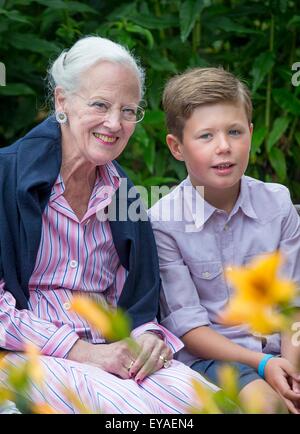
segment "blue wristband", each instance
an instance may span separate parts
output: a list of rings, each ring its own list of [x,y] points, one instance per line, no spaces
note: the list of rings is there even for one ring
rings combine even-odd
[[[259,364],[258,367],[257,371],[260,377],[263,377],[261,378],[265,379],[265,375],[264,374],[266,365],[269,359],[270,359],[276,356],[270,354],[266,354],[262,359]]]

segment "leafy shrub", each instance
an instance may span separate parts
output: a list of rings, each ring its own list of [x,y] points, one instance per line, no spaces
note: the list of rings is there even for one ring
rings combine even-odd
[[[6,65],[7,85],[0,87],[0,108],[1,112],[0,145],[5,147],[49,114],[49,108],[45,104],[46,95],[44,79],[49,62],[64,48],[73,44],[81,35],[96,34],[107,37],[126,45],[139,57],[147,72],[147,114],[142,124],[137,125],[136,132],[120,160],[135,183],[146,186],[164,184],[175,184],[185,176],[185,167],[171,157],[165,143],[165,124],[160,102],[162,90],[167,79],[172,75],[193,66],[223,66],[246,81],[252,91],[254,106],[254,135],[248,174],[263,180],[284,183],[290,188],[294,202],[300,202],[300,138],[299,125],[300,103],[299,99],[300,87],[292,86],[293,64],[300,60],[299,38],[300,18],[300,6],[298,1],[276,0],[163,0],[108,1],[94,0],[80,2],[64,0],[0,0],[0,61]]]

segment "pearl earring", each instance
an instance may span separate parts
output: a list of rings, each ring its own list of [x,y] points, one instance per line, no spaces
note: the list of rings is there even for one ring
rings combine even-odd
[[[57,122],[61,124],[65,124],[67,121],[68,120],[67,115],[65,112],[61,111],[57,112],[56,113],[56,118]]]

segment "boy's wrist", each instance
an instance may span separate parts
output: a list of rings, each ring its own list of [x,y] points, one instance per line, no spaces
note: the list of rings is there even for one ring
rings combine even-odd
[[[257,370],[258,373],[261,378],[265,379],[265,370],[266,366],[270,359],[275,357],[275,355],[269,354],[265,354],[264,356],[259,363]]]
[[[240,352],[239,357],[237,361],[240,363],[250,366],[254,369],[257,370],[259,365],[261,361],[264,357],[265,353],[253,351],[243,347],[243,351]]]

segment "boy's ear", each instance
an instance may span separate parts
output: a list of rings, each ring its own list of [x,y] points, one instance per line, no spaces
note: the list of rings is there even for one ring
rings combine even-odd
[[[182,154],[182,145],[178,138],[175,135],[171,134],[167,134],[166,139],[167,144],[170,150],[170,151],[174,157],[176,159],[180,161],[184,161],[184,158]]]
[[[253,132],[253,123],[250,123],[249,127],[251,136],[252,138]]]

